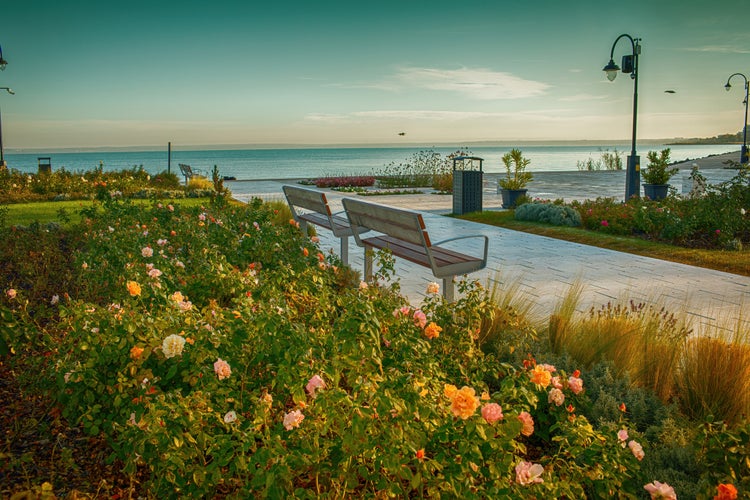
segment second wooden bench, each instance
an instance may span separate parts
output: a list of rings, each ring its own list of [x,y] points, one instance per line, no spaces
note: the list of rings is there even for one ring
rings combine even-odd
[[[340,256],[343,263],[348,265],[348,237],[354,234],[353,230],[347,218],[331,212],[325,193],[320,191],[289,185],[284,185],[283,190],[294,219],[305,232],[306,224],[311,223],[329,230],[340,239]],[[360,228],[360,233],[368,229]]]

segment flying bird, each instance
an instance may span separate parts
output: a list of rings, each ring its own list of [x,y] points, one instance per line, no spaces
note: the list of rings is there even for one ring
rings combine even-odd
[[[672,94],[674,94],[677,92],[674,90],[669,89],[664,91],[666,93]]]
[[[401,136],[405,136],[406,133],[404,132],[399,132],[398,135]]]

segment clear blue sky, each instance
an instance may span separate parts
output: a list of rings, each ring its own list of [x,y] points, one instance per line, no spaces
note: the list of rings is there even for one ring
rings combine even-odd
[[[638,139],[709,136],[741,130],[744,118],[744,80],[735,76],[729,94],[722,88],[731,73],[750,74],[750,28],[747,0],[519,1],[494,0],[262,1],[164,1],[14,0],[0,4],[0,45],[9,66],[0,75],[0,85],[14,88],[16,96],[0,91],[4,144],[6,148],[43,148],[151,145],[246,144],[362,144],[379,143],[464,144],[470,141],[579,140],[630,139],[634,83],[623,73],[611,84],[602,71],[616,37],[623,33],[642,38],[638,119]],[[615,62],[632,49],[625,38],[615,48]]]

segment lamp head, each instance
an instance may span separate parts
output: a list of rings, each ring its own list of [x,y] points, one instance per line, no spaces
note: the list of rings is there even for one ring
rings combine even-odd
[[[607,75],[608,80],[613,82],[617,75],[620,70],[619,66],[611,59],[607,65],[603,69]]]
[[[12,89],[8,88],[6,89],[9,94],[14,95],[15,95],[15,93]]]
[[[726,91],[730,91],[731,90],[731,86],[729,82],[727,82],[724,87]]]
[[[4,70],[8,63],[2,56],[2,49],[0,46],[0,70]]]

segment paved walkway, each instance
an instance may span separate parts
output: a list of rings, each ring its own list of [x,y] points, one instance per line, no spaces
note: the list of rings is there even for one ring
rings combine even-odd
[[[744,307],[750,300],[750,278],[707,269],[653,259],[480,224],[443,216],[452,211],[452,195],[423,194],[379,196],[368,201],[422,211],[432,241],[463,235],[486,234],[491,242],[487,269],[470,275],[490,285],[496,283],[502,288],[520,283],[520,291],[535,304],[535,311],[540,319],[545,319],[572,285],[580,282],[584,288],[580,309],[584,311],[610,302],[624,304],[630,301],[655,303],[671,312],[684,311],[695,320],[696,330],[715,323],[726,325],[741,320]],[[537,175],[538,181],[555,189],[546,198],[570,198],[580,196],[581,185],[572,182],[577,177],[587,176],[583,185],[597,185],[595,196],[619,196],[624,189],[624,174],[620,172],[557,172]],[[428,269],[397,259],[397,270],[402,292],[415,306],[421,302],[427,284],[435,280]],[[260,197],[266,200],[284,200],[280,186],[293,181],[242,181],[227,183],[236,198],[245,201],[253,197]],[[485,177],[482,206],[486,210],[500,209],[501,201],[496,191],[496,179]],[[322,229],[318,231],[322,248],[339,252],[339,243],[328,231]],[[350,240],[350,265],[355,269],[362,271],[363,251]],[[480,254],[481,241],[462,240],[461,252]],[[327,195],[334,210],[342,210],[340,199],[348,195],[328,190]]]

